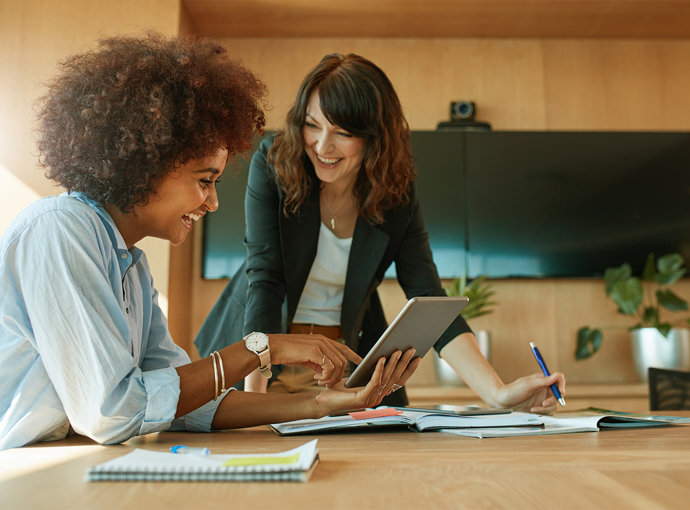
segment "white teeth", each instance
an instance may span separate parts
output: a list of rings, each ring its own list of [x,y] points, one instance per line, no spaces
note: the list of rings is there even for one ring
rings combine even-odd
[[[194,221],[198,221],[201,217],[201,215],[199,215],[192,213],[187,213],[189,214],[185,215]]]
[[[325,158],[321,156],[317,155],[317,158],[323,163],[328,165],[332,165],[336,163],[341,159],[343,158]]]

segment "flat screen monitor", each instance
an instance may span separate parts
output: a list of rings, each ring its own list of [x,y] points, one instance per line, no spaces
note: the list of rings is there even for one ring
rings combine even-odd
[[[607,268],[629,262],[639,274],[649,252],[659,255],[677,251],[690,261],[690,133],[590,132],[452,132],[412,131],[411,142],[417,173],[416,187],[439,274],[443,278],[488,274],[491,278],[520,277],[598,277]],[[227,169],[218,188],[219,210],[204,219],[202,275],[204,279],[230,278],[244,261],[244,196],[251,153]],[[395,277],[394,265],[385,276]],[[258,147],[261,137],[256,138],[253,146]]]
[[[657,256],[678,251],[687,258],[690,254],[690,133],[580,132],[493,132],[466,134],[466,164],[468,195],[467,212],[469,262],[468,273],[470,277],[487,274],[493,277],[584,277],[601,276],[606,268],[629,262],[637,274],[641,271],[648,253],[653,252]]]

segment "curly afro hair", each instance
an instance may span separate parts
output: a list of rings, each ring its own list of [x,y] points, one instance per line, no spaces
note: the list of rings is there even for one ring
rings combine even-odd
[[[38,103],[38,145],[40,162],[46,169],[46,175],[68,190],[85,192],[101,203],[116,206],[123,212],[131,212],[134,205],[146,204],[160,182],[172,169],[191,160],[205,157],[224,147],[231,156],[251,149],[255,131],[263,133],[266,86],[240,62],[229,58],[225,47],[211,41],[180,36],[171,38],[149,31],[144,37],[125,36],[101,39],[96,50],[68,57],[60,63],[61,72],[47,84],[48,90]]]

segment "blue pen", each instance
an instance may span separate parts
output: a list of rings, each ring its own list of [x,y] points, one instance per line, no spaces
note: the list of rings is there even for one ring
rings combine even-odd
[[[206,455],[210,455],[210,449],[203,447],[189,447],[185,445],[177,445],[170,448],[171,453],[185,454]]]
[[[536,359],[542,370],[545,377],[547,377],[551,375],[547,367],[545,362],[540,353],[538,349],[534,344],[535,343],[530,342],[531,349]],[[553,384],[550,386],[553,392],[561,406],[565,406],[565,401],[562,397],[558,388],[556,384]]]

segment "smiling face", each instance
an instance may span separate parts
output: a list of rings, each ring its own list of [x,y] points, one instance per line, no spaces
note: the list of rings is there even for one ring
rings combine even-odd
[[[227,162],[228,154],[227,150],[223,149],[211,156],[190,161],[173,170],[157,187],[156,195],[151,196],[148,204],[134,207],[134,215],[125,215],[122,221],[116,223],[129,247],[144,237],[150,236],[167,240],[174,245],[181,244],[193,227],[193,223],[208,213],[218,209],[218,202],[215,185],[222,174]]]
[[[306,152],[313,164],[318,178],[325,184],[334,184],[345,187],[353,185],[362,164],[365,141],[330,123],[322,112],[319,99],[318,91],[315,91],[308,100],[305,123],[302,130]]]

